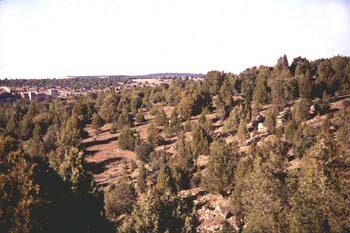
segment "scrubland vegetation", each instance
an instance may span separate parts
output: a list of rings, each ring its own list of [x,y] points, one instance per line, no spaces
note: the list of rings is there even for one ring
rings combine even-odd
[[[298,57],[289,64],[287,57],[283,55],[274,67],[252,67],[239,74],[211,71],[201,80],[174,80],[169,83],[151,87],[122,88],[119,93],[112,88],[103,92],[61,100],[48,99],[43,102],[29,102],[21,99],[14,103],[1,103],[0,112],[0,232],[245,232],[350,232],[350,58],[340,56],[312,61]],[[113,149],[102,147],[113,143]],[[109,174],[102,182],[101,175]]]

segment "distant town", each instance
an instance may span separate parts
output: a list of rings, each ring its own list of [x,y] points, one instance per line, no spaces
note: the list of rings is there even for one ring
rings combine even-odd
[[[47,98],[67,98],[71,96],[78,96],[85,95],[89,93],[96,93],[99,91],[103,91],[107,89],[113,88],[117,91],[127,88],[153,86],[165,83],[169,83],[174,79],[182,80],[193,79],[202,79],[203,74],[179,73],[158,73],[160,74],[139,75],[135,76],[119,75],[82,76],[69,76],[59,79],[53,78],[55,79],[0,79],[0,102],[9,101],[14,101],[18,99],[25,99],[31,101],[43,101]]]

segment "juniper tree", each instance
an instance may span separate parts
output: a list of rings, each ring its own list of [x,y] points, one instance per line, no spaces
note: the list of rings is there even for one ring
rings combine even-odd
[[[154,149],[153,145],[149,143],[141,142],[137,147],[136,145],[135,151],[138,159],[144,162],[147,162],[151,159],[149,158],[150,154]]]
[[[181,135],[178,140],[176,147],[176,152],[175,159],[173,163],[174,164],[173,171],[176,182],[177,187],[179,190],[189,188],[192,173],[196,170],[195,169],[194,158],[192,153],[190,144],[188,143],[183,135]]]
[[[154,148],[155,147],[161,144],[163,140],[161,136],[157,127],[153,124],[151,124],[147,129],[147,142],[151,144]]]
[[[192,151],[195,157],[197,157],[201,154],[208,154],[209,152],[209,144],[211,139],[207,132],[205,130],[201,125],[196,125],[192,133]]]
[[[293,141],[294,139],[297,128],[297,125],[294,119],[290,120],[286,125],[284,130],[285,138],[286,140]]]
[[[268,87],[268,79],[271,78],[271,73],[269,68],[267,67],[263,67],[259,69],[259,73],[256,79],[256,82],[253,94],[253,103],[255,107],[259,109],[262,105],[269,103],[270,99],[270,87]]]
[[[158,111],[155,117],[155,122],[157,126],[164,126],[167,122],[167,118],[165,113],[163,109],[162,109]]]
[[[159,193],[169,192],[173,193],[177,191],[176,189],[175,180],[172,174],[172,172],[170,168],[166,162],[164,162],[161,166],[158,174],[157,181],[155,188]]]
[[[245,121],[241,121],[238,128],[237,133],[237,137],[240,142],[244,144],[246,140],[248,137],[248,129],[247,129]]]
[[[104,125],[104,121],[103,120],[99,115],[100,114],[94,113],[92,117],[92,123],[91,123],[93,128],[96,129],[98,129]]]
[[[219,193],[223,195],[225,194],[225,189],[233,185],[234,177],[234,173],[238,159],[238,151],[236,147],[232,147],[227,145],[224,141],[220,140],[221,141],[215,141],[211,144],[210,149],[209,161],[208,164],[207,171],[202,179],[204,184],[211,192],[215,193]]]
[[[171,115],[169,121],[167,123],[164,128],[164,131],[167,135],[178,134],[181,129],[181,121],[176,111],[174,110]]]
[[[129,114],[128,110],[125,108],[124,108],[119,116],[117,120],[117,125],[119,129],[122,129],[124,127],[131,127],[133,123],[131,116]]]
[[[224,123],[224,131],[228,132],[237,131],[240,121],[240,116],[241,108],[239,106],[235,106],[231,111],[229,115],[229,116]]]
[[[298,76],[298,82],[299,96],[302,98],[310,98],[312,94],[313,84],[313,82],[310,76],[310,71],[308,70],[304,73],[306,74],[300,74],[302,75]]]
[[[136,122],[137,123],[139,124],[145,122],[144,114],[140,111],[136,114],[136,120],[135,118]]]
[[[275,133],[276,131],[276,120],[278,112],[276,111],[278,110],[273,107],[268,109],[264,123],[265,126],[270,133]]]
[[[185,232],[194,233],[198,224],[196,216],[193,212],[193,201],[187,198],[182,198],[166,193],[162,195],[153,190],[149,190],[135,208],[127,222],[118,229],[121,232],[149,232],[153,233],[164,232],[169,232],[173,233],[180,232]]]
[[[135,202],[135,198],[136,196],[134,188],[130,178],[126,176],[122,176],[124,177],[119,178],[117,182],[109,186],[105,193],[105,206],[106,214],[111,220],[115,220],[119,216],[126,213],[130,213],[132,211],[133,205]]]
[[[146,181],[147,175],[147,171],[144,165],[144,163],[142,163],[139,168],[139,171],[137,179],[137,186],[138,192],[143,193],[146,191],[147,185]]]
[[[129,128],[127,127],[122,130],[118,138],[118,145],[120,149],[125,150],[129,150],[133,151],[135,148],[136,137],[134,136],[134,132]]]
[[[40,126],[37,124],[34,129],[32,138],[29,143],[27,151],[30,156],[35,157],[33,156],[44,157],[45,155],[45,147],[43,141],[42,142],[41,130]]]
[[[247,173],[243,179],[243,184],[240,188],[241,207],[244,213],[243,217],[244,225],[243,232],[284,232],[286,221],[284,209],[287,205],[284,198],[286,194],[284,184],[284,180],[286,169],[286,152],[277,137],[273,136],[270,136],[252,152],[254,155],[252,163],[252,171]]]
[[[308,119],[309,117],[309,111],[310,101],[304,98],[303,98],[298,101],[298,102],[294,104],[292,111],[293,119],[298,123],[299,123]]]

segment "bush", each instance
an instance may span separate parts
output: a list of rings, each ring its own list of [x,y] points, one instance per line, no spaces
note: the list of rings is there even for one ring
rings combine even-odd
[[[97,129],[103,126],[104,124],[104,120],[96,113],[94,113],[92,119],[92,128]]]
[[[105,193],[105,208],[107,217],[111,219],[112,220],[114,220],[119,216],[126,213],[130,213],[132,210],[133,205],[135,201],[135,191],[131,181],[130,178],[126,177],[122,177],[114,184],[110,185]]]
[[[210,149],[209,164],[208,162],[207,170],[202,180],[203,185],[212,193],[219,193],[223,195],[225,194],[225,189],[230,186],[233,182],[234,178],[234,172],[236,167],[238,155],[238,147],[234,146],[230,146],[225,143],[225,141],[215,141],[211,144]]]
[[[199,223],[195,214],[194,215],[193,201],[189,198],[181,198],[176,195],[171,195],[166,193],[161,196],[158,192],[151,190],[145,193],[145,196],[138,203],[127,222],[127,224],[123,225],[120,232],[195,232],[196,228]]]
[[[124,128],[121,132],[118,139],[118,144],[120,149],[125,150],[129,150],[133,151],[135,149],[136,137],[134,136],[134,132],[129,128]]]
[[[143,163],[142,163],[139,169],[139,173],[137,179],[137,188],[140,193],[142,193],[146,191],[147,187],[147,180],[146,182],[147,176],[147,171]]]
[[[136,116],[136,120],[135,118],[137,124],[138,122],[139,124],[145,122],[145,120],[144,116],[142,112],[138,112]]]
[[[148,127],[147,132],[147,140],[151,145],[156,146],[160,145],[163,141],[163,139],[159,133],[159,131],[157,127],[153,124],[152,124]]]
[[[272,106],[267,112],[264,124],[267,129],[270,133],[275,133],[276,129],[276,119],[278,114],[276,109],[273,107]]]
[[[138,159],[144,162],[148,162],[149,160],[149,156],[150,154],[154,149],[152,145],[153,144],[147,143],[141,143],[141,144],[137,146],[135,152],[136,150],[137,159]]]
[[[131,127],[133,123],[133,119],[132,119],[127,111],[128,110],[123,110],[123,111],[119,116],[117,120],[117,125],[119,129],[121,129],[126,126]]]
[[[150,115],[154,116],[158,113],[158,109],[155,107],[153,107],[149,112]]]
[[[165,126],[164,129],[165,134],[168,136],[172,136],[174,134],[178,134],[181,129],[181,121],[178,116],[176,112],[174,110],[169,120]]]
[[[167,122],[167,118],[165,113],[162,109],[161,111],[158,111],[155,117],[155,122],[157,126],[164,126]]]
[[[293,118],[297,123],[301,123],[300,122],[308,119],[310,115],[309,116],[309,111],[310,101],[306,99],[302,98],[301,100],[294,105],[292,111]]]
[[[117,133],[117,127],[118,129],[117,124],[118,123],[113,123],[109,131],[112,135],[113,134]]]
[[[201,125],[197,125],[194,129],[192,133],[192,139],[193,137],[192,144],[192,151],[195,157],[197,157],[201,154],[208,154],[209,152],[209,144],[211,140],[210,136],[208,134],[205,130]]]
[[[298,127],[295,121],[293,120],[292,120],[288,122],[284,130],[285,138],[286,140],[293,141],[296,133],[296,131]]]
[[[192,176],[190,183],[191,181],[191,187],[193,187],[191,188],[198,187],[201,182],[201,180],[202,176],[200,172],[196,173]]]

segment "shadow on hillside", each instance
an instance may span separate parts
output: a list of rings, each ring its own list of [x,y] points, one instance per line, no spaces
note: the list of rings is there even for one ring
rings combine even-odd
[[[171,144],[175,143],[177,139],[168,139],[170,140],[165,140],[160,144],[163,146],[171,145]]]
[[[116,158],[110,158],[103,161],[99,163],[93,162],[87,164],[87,170],[91,171],[94,174],[99,174],[106,170],[106,166],[114,162],[119,161],[123,158],[118,157]]]
[[[342,95],[340,96],[336,96],[332,97],[333,102],[334,101],[337,101],[345,99],[350,97],[350,95]]]
[[[145,125],[149,123],[149,120],[145,120],[144,122],[139,123],[135,123],[136,128],[138,126],[140,126]]]
[[[85,155],[88,156],[92,156],[96,154],[99,150],[88,150],[90,151],[85,151]]]
[[[89,147],[97,145],[101,145],[111,143],[109,142],[115,141],[117,140],[117,136],[115,136],[104,140],[100,140],[85,142],[84,145],[85,147]]]

